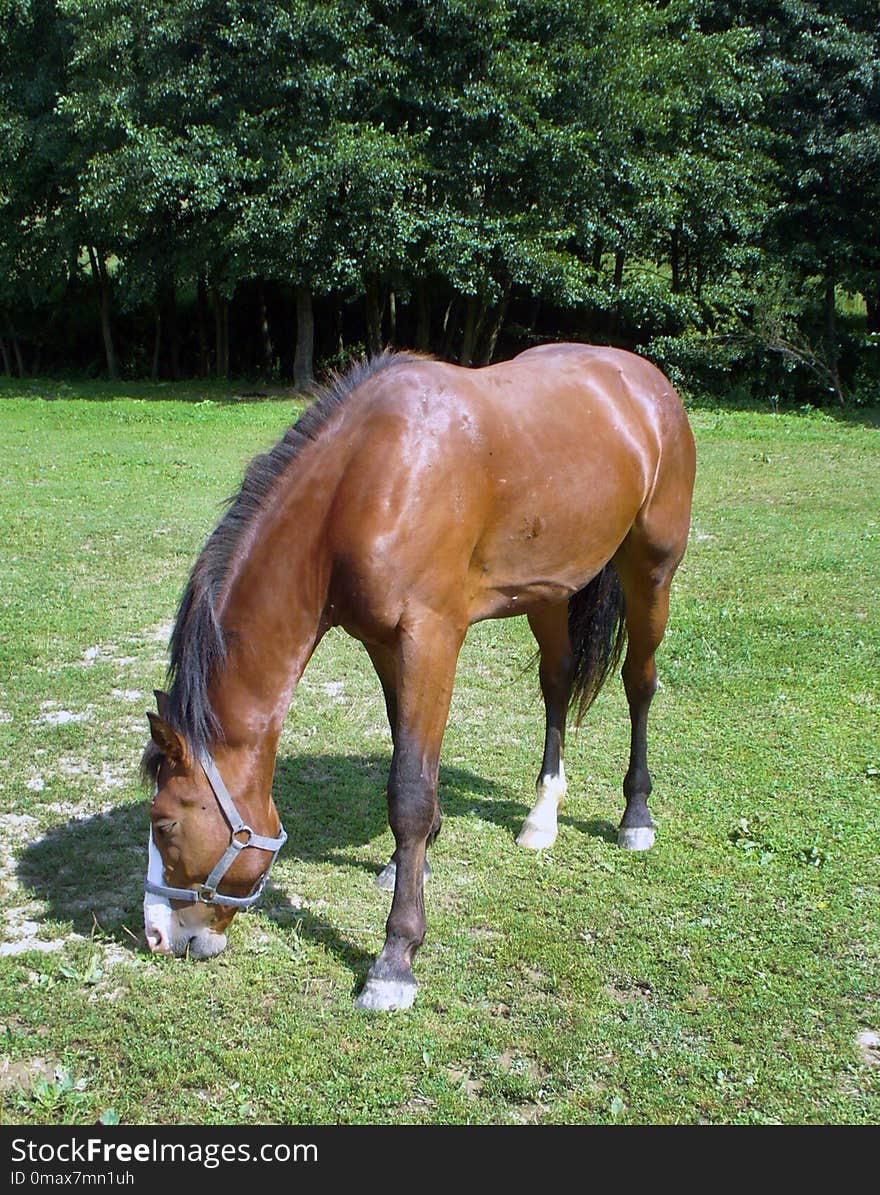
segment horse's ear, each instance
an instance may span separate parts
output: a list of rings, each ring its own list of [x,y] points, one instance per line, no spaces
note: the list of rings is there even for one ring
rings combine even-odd
[[[190,758],[188,746],[185,740],[174,728],[169,725],[161,715],[148,711],[147,715],[150,726],[151,738],[160,751],[170,760],[189,768],[190,764]]]
[[[159,716],[164,719],[167,713],[167,707],[169,699],[169,695],[165,692],[157,689],[158,690],[154,690],[154,696],[156,700]]]

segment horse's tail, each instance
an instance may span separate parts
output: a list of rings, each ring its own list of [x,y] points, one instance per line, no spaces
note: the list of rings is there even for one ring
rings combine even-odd
[[[626,639],[624,595],[615,566],[610,561],[590,583],[570,597],[568,607],[568,621],[573,660],[572,690],[569,704],[578,725],[597,696],[609,674],[619,662]]]

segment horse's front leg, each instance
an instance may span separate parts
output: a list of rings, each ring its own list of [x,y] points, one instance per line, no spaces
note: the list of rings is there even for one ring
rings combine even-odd
[[[397,654],[391,647],[366,643],[365,647],[381,684],[393,742],[396,742],[398,713],[398,663]],[[392,893],[395,887],[397,866],[396,852],[376,877],[375,882],[378,887]],[[428,838],[428,846],[432,845],[440,830],[442,823],[442,815],[438,801],[433,825]],[[431,876],[432,870],[426,858],[424,869],[425,881]]]
[[[394,895],[386,927],[386,941],[356,1002],[358,1007],[379,1010],[407,1008],[414,1002],[417,986],[411,965],[426,932],[423,890],[427,845],[438,820],[437,786],[440,750],[451,698],[456,663],[464,631],[428,614],[402,629],[399,648],[397,722],[393,760],[388,784],[389,822],[396,842]]]

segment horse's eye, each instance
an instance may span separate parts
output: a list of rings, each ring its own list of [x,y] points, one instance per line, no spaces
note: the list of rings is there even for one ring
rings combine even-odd
[[[164,837],[169,837],[177,825],[177,822],[173,820],[165,820],[154,823],[154,828]]]

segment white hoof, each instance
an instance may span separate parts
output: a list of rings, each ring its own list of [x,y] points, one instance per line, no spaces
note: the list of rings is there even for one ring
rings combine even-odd
[[[376,877],[375,882],[378,887],[383,890],[393,892],[395,888],[396,880],[396,862],[390,861]],[[424,872],[423,882],[426,882],[432,876],[432,869],[426,860]]]
[[[558,832],[555,826],[551,828],[537,826],[533,823],[526,820],[516,840],[517,845],[532,850],[542,850],[550,847],[555,843]]]
[[[644,851],[649,849],[655,844],[655,829],[651,827],[631,827],[629,828],[621,828],[618,833],[618,846],[622,849],[630,851]]]
[[[355,1007],[373,1011],[405,1010],[412,1006],[417,992],[417,985],[388,980],[368,979],[362,991],[355,1001]]]

